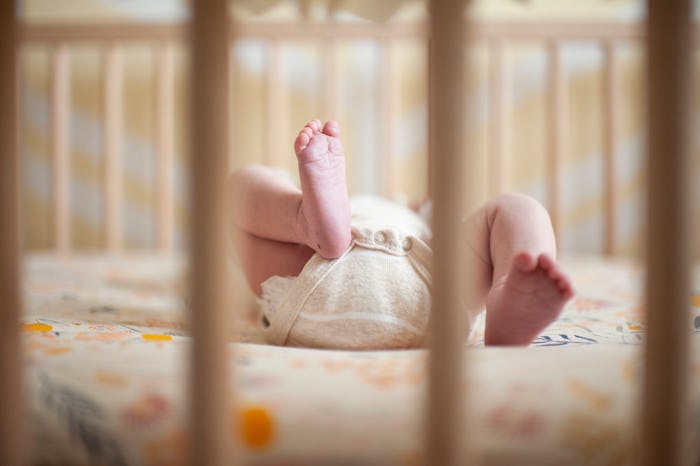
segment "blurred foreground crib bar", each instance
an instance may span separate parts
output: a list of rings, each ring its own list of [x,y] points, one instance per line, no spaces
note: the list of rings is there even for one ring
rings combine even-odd
[[[434,165],[431,171],[434,202],[434,252],[431,325],[429,365],[429,380],[426,465],[455,466],[466,464],[469,434],[465,431],[464,406],[464,391],[468,384],[464,383],[464,330],[467,326],[458,293],[470,281],[454,252],[459,250],[460,228],[459,215],[464,209],[465,201],[462,186],[471,184],[462,179],[467,174],[476,172],[465,170],[467,156],[464,145],[466,78],[465,66],[466,43],[465,4],[463,0],[430,1],[431,40],[430,51],[431,159]]]
[[[690,224],[688,126],[690,95],[690,78],[691,12],[689,0],[668,1],[648,0],[648,33],[647,37],[649,189],[647,272],[647,317],[648,323],[645,364],[643,407],[642,465],[690,465],[688,412],[689,328],[689,232]]]
[[[202,0],[192,2],[191,48],[191,108],[190,125],[192,129],[190,166],[192,178],[190,275],[192,282],[192,363],[190,371],[190,436],[191,442],[190,465],[231,465],[231,406],[229,402],[229,361],[231,357],[226,340],[229,336],[230,309],[225,291],[231,288],[226,275],[226,216],[224,186],[228,169],[228,106],[229,102],[228,13],[227,0]]]
[[[9,466],[19,466],[22,462],[24,436],[21,388],[20,341],[17,324],[20,317],[20,301],[19,266],[20,260],[18,183],[19,179],[17,144],[17,110],[16,17],[15,2],[0,2],[0,80],[0,163],[0,301],[2,305],[0,314],[0,463]]]

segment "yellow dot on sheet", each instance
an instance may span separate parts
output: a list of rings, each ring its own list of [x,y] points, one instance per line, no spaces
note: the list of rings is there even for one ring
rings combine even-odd
[[[55,347],[53,348],[48,348],[44,350],[46,354],[51,355],[58,355],[67,353],[72,351],[72,347]]]
[[[694,307],[700,307],[700,295],[696,295],[693,295],[691,299],[691,302]]]
[[[240,430],[244,444],[252,448],[262,448],[269,444],[273,435],[273,421],[267,410],[261,407],[250,407],[243,410],[240,414]]]
[[[165,341],[170,341],[172,340],[172,336],[163,334],[142,334],[142,339],[146,341],[158,341],[156,342]]]
[[[52,330],[53,328],[51,325],[38,323],[33,323],[29,324],[24,324],[22,328],[24,331],[35,332],[47,332]]]

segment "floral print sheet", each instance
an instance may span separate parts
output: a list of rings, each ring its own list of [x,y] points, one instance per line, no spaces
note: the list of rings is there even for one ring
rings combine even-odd
[[[95,255],[62,259],[51,256],[31,256],[25,264],[25,316],[20,323],[25,352],[27,414],[31,431],[31,458],[37,464],[186,464],[188,444],[186,402],[189,341],[183,258],[148,255],[113,256]],[[578,292],[558,321],[547,329],[529,348],[483,348],[483,328],[478,328],[467,352],[469,370],[466,409],[470,425],[467,433],[480,460],[489,465],[634,464],[639,451],[638,424],[640,362],[644,325],[640,296],[644,270],[634,262],[587,257],[564,258]],[[236,400],[230,408],[231,437],[246,465],[422,465],[424,404],[426,389],[426,354],[424,350],[369,352],[330,351],[276,347],[262,344],[257,328],[253,300],[237,317],[230,350],[231,386]],[[700,277],[696,274],[688,332],[692,332],[690,435],[700,441]]]

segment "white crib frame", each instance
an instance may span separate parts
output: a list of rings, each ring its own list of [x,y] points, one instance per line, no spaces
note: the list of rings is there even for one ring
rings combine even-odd
[[[52,54],[54,201],[54,239],[58,253],[70,253],[68,143],[68,42],[79,38],[105,41],[105,152],[106,249],[117,252],[123,245],[118,221],[121,202],[117,157],[120,151],[122,82],[119,40],[142,38],[157,41],[157,115],[158,173],[167,173],[172,165],[173,43],[191,31],[194,120],[207,118],[207,126],[193,125],[192,142],[199,155],[192,167],[193,205],[208,208],[194,208],[191,255],[193,306],[193,354],[191,403],[192,464],[228,465],[234,450],[227,439],[228,422],[219,406],[227,405],[228,373],[224,318],[225,298],[221,291],[226,280],[222,257],[225,210],[222,193],[228,147],[228,98],[229,40],[238,37],[264,37],[278,45],[287,38],[312,37],[324,42],[326,57],[325,106],[334,109],[332,50],[338,37],[372,37],[382,42],[387,63],[391,63],[393,39],[408,36],[430,37],[431,154],[431,178],[436,204],[435,215],[436,245],[456,242],[447,212],[465,202],[449,176],[470,160],[448,123],[463,113],[457,97],[464,88],[463,44],[466,30],[471,33],[467,40],[485,40],[492,51],[491,73],[495,118],[504,113],[507,104],[505,40],[526,37],[546,41],[551,58],[549,66],[549,152],[550,208],[555,228],[559,226],[558,171],[566,134],[560,123],[564,104],[559,56],[562,41],[581,38],[598,40],[604,49],[604,111],[606,252],[615,253],[614,157],[617,107],[615,42],[648,38],[649,171],[648,260],[647,296],[648,322],[642,414],[643,420],[643,464],[685,464],[690,460],[684,433],[688,384],[689,198],[687,125],[691,39],[690,1],[650,0],[647,26],[585,22],[546,24],[503,22],[470,25],[459,16],[462,0],[432,1],[430,24],[376,26],[334,24],[276,25],[228,23],[225,0],[194,1],[191,30],[183,25],[80,25],[21,27],[17,25],[15,2],[0,2],[0,210],[3,221],[0,230],[0,358],[1,385],[0,457],[6,465],[20,465],[26,454],[23,436],[21,351],[17,323],[21,316],[17,124],[17,51],[21,41],[57,41]],[[463,465],[470,449],[462,420],[451,416],[465,397],[453,374],[462,374],[465,352],[460,351],[454,302],[454,282],[435,280],[435,332],[431,352],[429,416],[426,447],[428,464]],[[158,249],[172,250],[173,213],[172,180],[163,175],[158,182]],[[495,125],[490,139],[495,160],[491,178],[496,189],[504,184],[501,175],[508,127]],[[447,278],[458,265],[436,248],[434,274]],[[390,128],[394,117],[390,91],[382,107],[382,125]],[[273,72],[268,92],[278,92],[280,84]],[[381,86],[390,80],[390,66],[384,65]],[[382,140],[382,147],[390,150],[391,140]]]

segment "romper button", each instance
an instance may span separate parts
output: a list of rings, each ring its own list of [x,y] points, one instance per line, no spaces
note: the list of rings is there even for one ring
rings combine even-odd
[[[374,236],[374,239],[377,244],[384,244],[386,241],[386,236],[384,232],[382,231],[377,231]]]
[[[412,239],[407,237],[407,238],[404,239],[402,246],[404,251],[410,251],[413,245]]]

